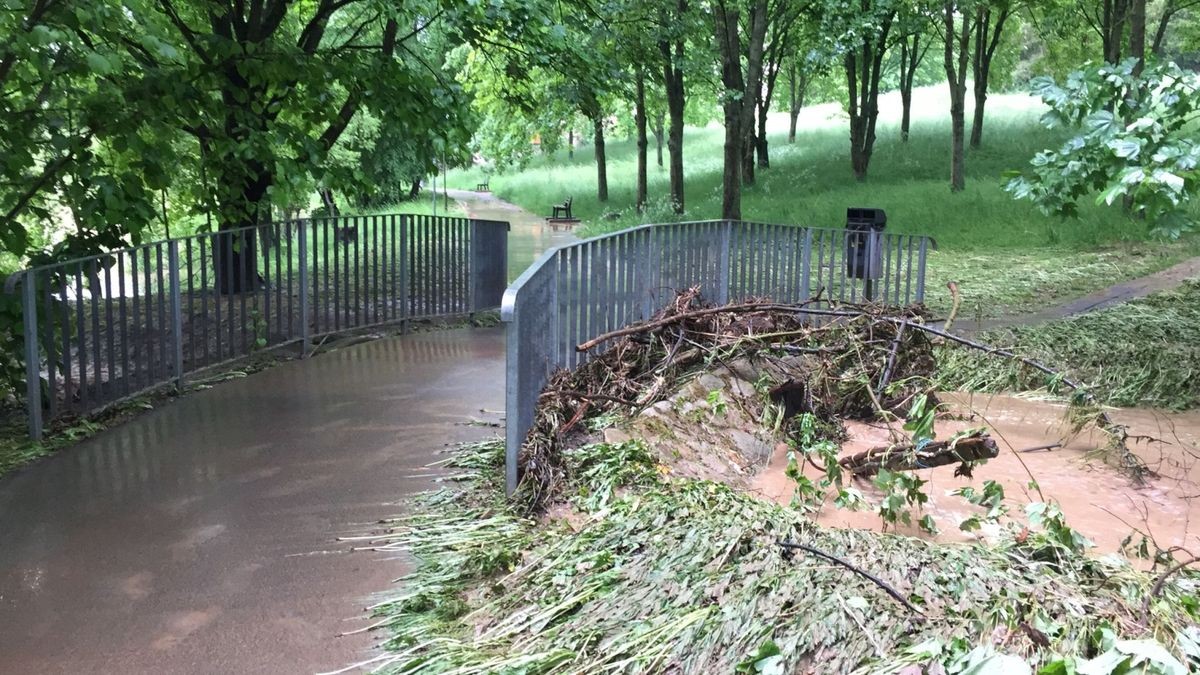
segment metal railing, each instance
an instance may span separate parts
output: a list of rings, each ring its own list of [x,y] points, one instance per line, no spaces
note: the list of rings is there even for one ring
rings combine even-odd
[[[577,352],[576,346],[594,337],[648,318],[679,290],[699,286],[705,298],[720,304],[762,297],[792,304],[812,298],[820,289],[821,301],[815,307],[841,302],[870,301],[898,305],[923,302],[927,253],[937,244],[926,236],[816,228],[737,221],[707,221],[641,226],[549,250],[505,290],[500,317],[507,323],[506,408],[506,484],[510,493],[516,488],[519,449],[533,423],[534,410],[540,393],[554,370],[574,367],[591,354]],[[603,343],[592,351],[599,353],[607,346]]]
[[[19,285],[22,294],[29,431],[40,439],[45,422],[68,415],[90,414],[115,402],[164,384],[182,385],[187,374],[295,342],[307,353],[314,337],[413,320],[465,314],[498,307],[507,277],[507,222],[402,214],[302,219],[165,240],[26,270],[10,277],[9,287]]]

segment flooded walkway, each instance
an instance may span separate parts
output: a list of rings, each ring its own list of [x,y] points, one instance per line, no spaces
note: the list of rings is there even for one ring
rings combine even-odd
[[[0,482],[0,673],[282,672],[303,673],[340,667],[368,656],[370,636],[335,637],[364,625],[363,606],[405,571],[402,563],[348,550],[334,539],[401,511],[397,501],[432,486],[429,464],[446,444],[495,434],[495,430],[462,424],[471,417],[496,421],[503,406],[503,332],[501,327],[408,335],[366,343],[279,367],[176,400]]]
[[[398,514],[406,497],[431,488],[436,472],[426,468],[448,444],[494,435],[498,430],[464,424],[471,418],[499,422],[504,392],[504,339],[502,327],[416,334],[379,340],[297,361],[175,400],[0,481],[0,673],[272,672],[308,673],[342,667],[370,656],[371,635],[337,636],[366,625],[363,606],[405,572],[403,563],[349,550],[335,538],[360,532],[381,519]],[[455,194],[476,217],[510,221],[510,277],[515,276],[549,247],[574,240],[569,232],[552,232],[541,219],[487,195]]]

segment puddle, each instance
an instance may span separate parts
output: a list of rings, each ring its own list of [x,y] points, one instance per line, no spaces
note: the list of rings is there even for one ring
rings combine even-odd
[[[948,542],[966,542],[996,534],[997,526],[987,524],[974,533],[958,529],[961,522],[984,511],[949,493],[965,485],[981,489],[985,480],[994,480],[1003,487],[1011,514],[1022,518],[1025,504],[1049,499],[1060,504],[1068,524],[1096,543],[1095,554],[1113,553],[1135,528],[1151,534],[1160,547],[1181,546],[1200,549],[1200,412],[1168,413],[1145,410],[1117,410],[1110,413],[1117,423],[1128,425],[1131,435],[1144,435],[1158,440],[1140,442],[1132,448],[1160,475],[1138,488],[1132,481],[1094,456],[1105,444],[1102,434],[1090,431],[1066,440],[1069,429],[1063,422],[1066,407],[1062,404],[998,395],[943,394],[943,398],[952,412],[973,417],[969,420],[942,420],[936,427],[940,438],[969,427],[987,427],[1000,449],[1000,456],[975,469],[973,478],[955,477],[953,465],[914,472],[929,483],[923,488],[930,497],[922,512],[932,515],[941,533],[932,538],[914,526],[900,526],[897,532]],[[767,467],[752,478],[748,487],[765,498],[787,504],[791,498],[793,482],[785,476],[786,447],[777,447]],[[840,510],[827,500],[816,519],[826,526],[882,530],[882,521],[876,513]],[[847,424],[849,439],[842,446],[843,455],[890,443],[886,426],[851,422]],[[868,479],[853,482],[874,505],[882,495]],[[1047,451],[1016,452],[1062,441],[1065,446]],[[820,474],[809,465],[804,472],[813,479]],[[1034,480],[1042,495],[1030,487]]]

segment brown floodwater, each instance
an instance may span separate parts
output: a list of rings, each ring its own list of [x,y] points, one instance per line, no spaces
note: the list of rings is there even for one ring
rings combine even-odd
[[[914,525],[899,525],[898,532],[935,540],[964,542],[995,537],[1000,526],[986,524],[975,533],[959,530],[961,521],[985,511],[950,493],[964,485],[980,489],[986,479],[998,482],[1004,489],[1010,514],[1023,520],[1024,506],[1034,501],[1053,501],[1059,504],[1068,524],[1095,542],[1097,555],[1117,552],[1123,539],[1136,529],[1151,535],[1160,547],[1180,546],[1200,550],[1200,411],[1176,413],[1136,409],[1110,410],[1115,422],[1128,426],[1130,435],[1148,437],[1131,447],[1158,475],[1139,486],[1100,457],[1107,439],[1100,432],[1088,431],[1072,436],[1065,421],[1066,405],[1011,396],[950,393],[941,395],[951,413],[970,419],[945,419],[936,426],[941,439],[965,428],[986,427],[1001,449],[998,457],[975,469],[973,478],[955,477],[953,465],[914,472],[929,483],[923,487],[930,499],[922,511],[934,517],[940,533],[933,538]],[[751,489],[769,499],[788,504],[794,483],[784,475],[786,447],[778,447],[768,466],[751,479]],[[827,500],[816,519],[828,526],[882,530],[882,519],[870,510],[854,512],[838,509]],[[849,439],[841,446],[843,455],[890,443],[887,426],[854,422],[847,424]],[[854,481],[873,506],[882,494],[868,480]],[[1045,451],[1017,452],[1062,441],[1063,447]],[[804,467],[810,478],[820,475],[811,467]],[[1030,486],[1035,482],[1041,494]]]

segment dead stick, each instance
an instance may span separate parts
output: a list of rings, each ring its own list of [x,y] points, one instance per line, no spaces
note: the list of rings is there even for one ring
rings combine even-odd
[[[793,305],[770,302],[758,302],[707,308],[678,314],[653,321],[639,324],[600,335],[577,346],[577,352],[585,352],[603,342],[614,338],[646,332],[667,325],[689,319],[716,313],[766,309],[790,311],[803,307],[820,299],[815,296],[803,303]]]
[[[1016,451],[1022,453],[1028,453],[1037,451],[1050,450],[1062,447],[1062,443],[1055,443],[1023,449]]]
[[[580,399],[606,401],[616,403],[623,405],[636,407],[638,403],[626,399],[598,394],[592,394],[584,392],[572,390],[549,390],[540,395],[543,397],[548,397],[556,394]]]
[[[876,576],[838,557],[808,545],[779,539],[776,544],[786,549],[799,549],[843,566],[855,573],[873,582],[917,616],[917,620],[925,620],[923,613],[891,586]]]
[[[1159,577],[1144,601],[1142,611],[1142,620],[1144,625],[1148,618],[1152,600],[1160,594],[1168,578],[1184,569],[1190,565],[1200,562],[1200,556],[1196,556],[1182,562],[1180,562],[1168,569]]]

